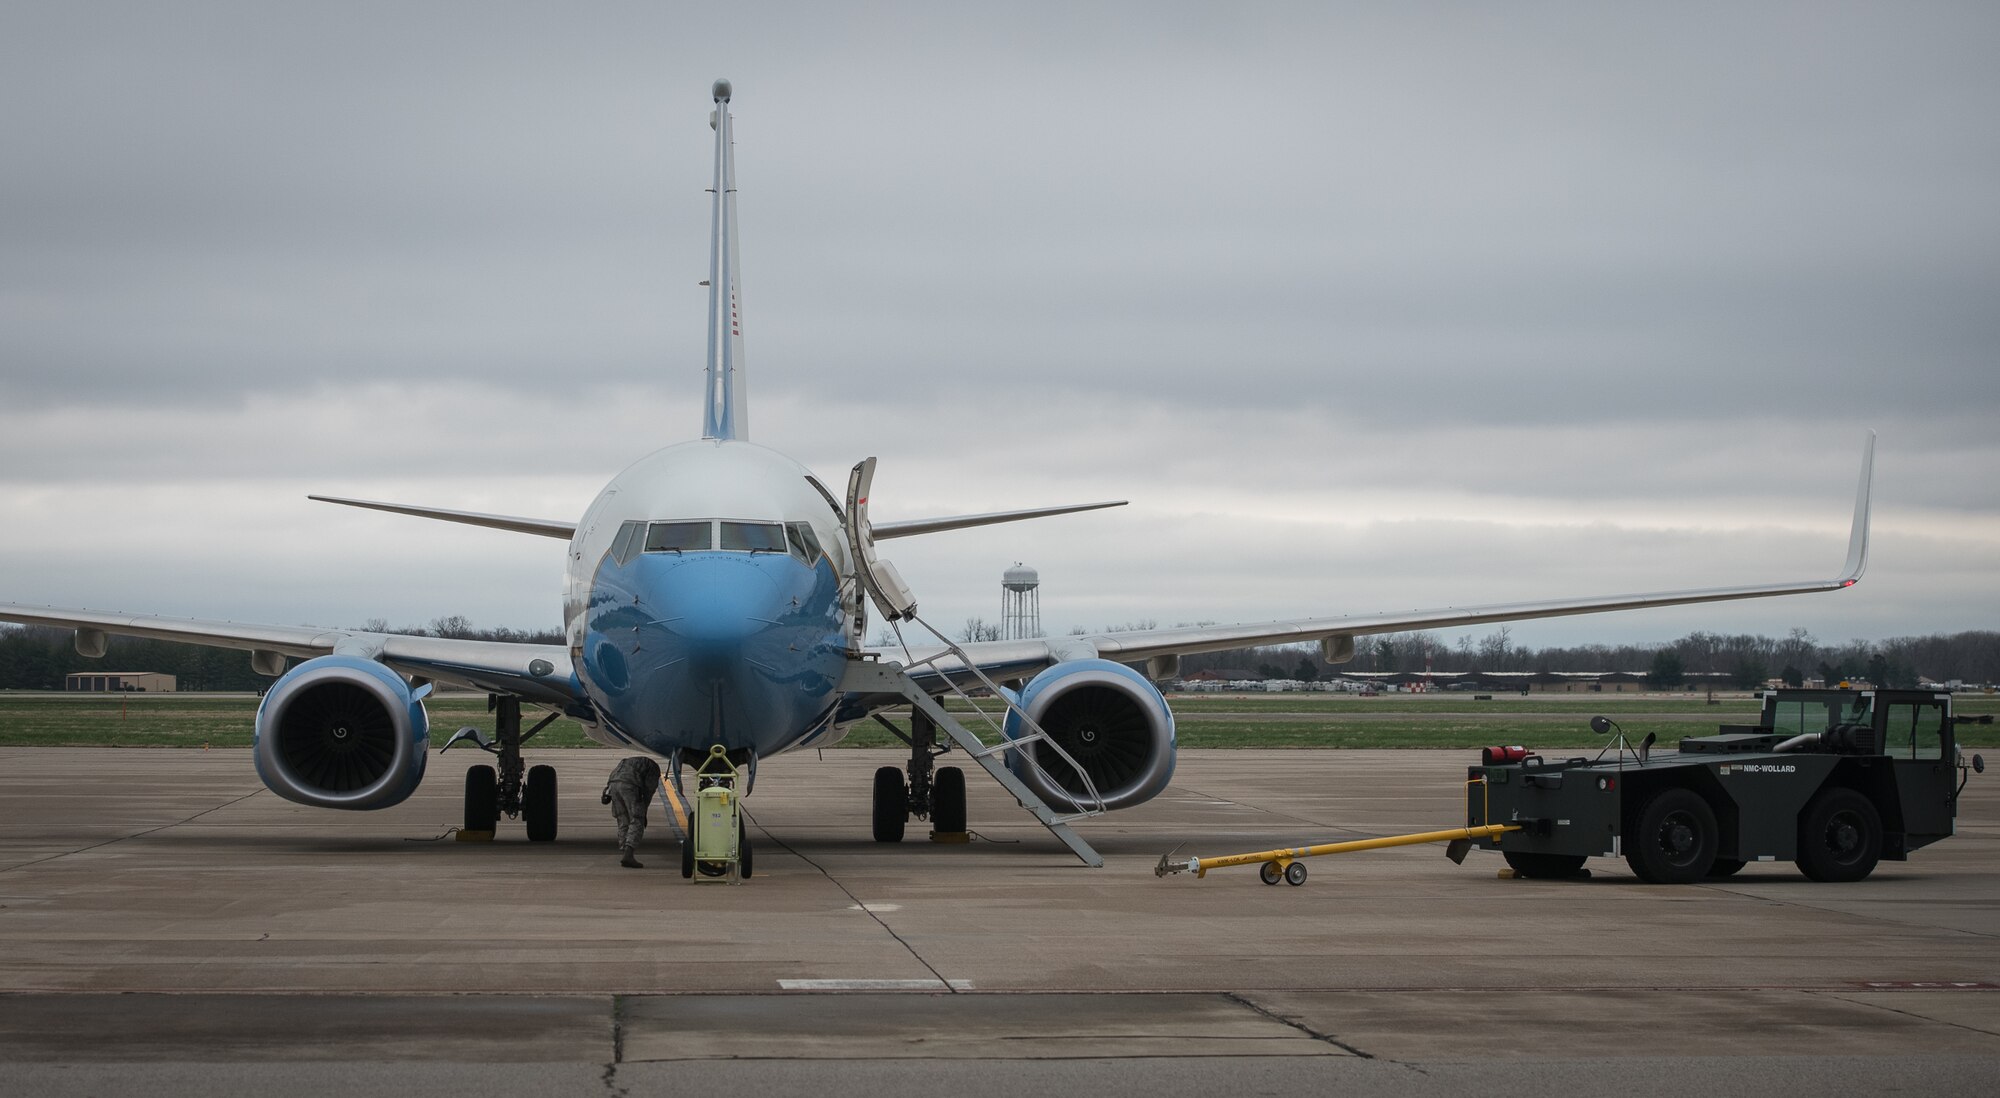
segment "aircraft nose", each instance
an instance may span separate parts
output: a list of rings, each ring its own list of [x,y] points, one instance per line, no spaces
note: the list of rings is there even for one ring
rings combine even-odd
[[[779,624],[783,598],[777,583],[758,566],[753,556],[692,558],[678,562],[661,576],[654,594],[662,626],[688,644],[690,657],[732,657],[740,653],[742,643]]]

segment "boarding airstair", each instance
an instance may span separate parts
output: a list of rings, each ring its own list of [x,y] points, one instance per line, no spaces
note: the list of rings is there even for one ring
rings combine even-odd
[[[857,464],[850,475],[842,523],[857,580],[897,637],[907,662],[876,658],[873,654],[849,659],[841,686],[844,693],[899,694],[983,769],[1075,855],[1091,867],[1102,867],[1103,859],[1069,824],[1105,813],[1104,802],[1088,772],[1018,704],[1013,694],[987,675],[961,646],[917,615],[914,596],[891,563],[878,557],[866,509],[876,461],[872,456]],[[1076,774],[1081,791],[1075,795],[1076,812],[1059,813],[1025,784],[1009,765],[1012,759],[1040,771],[1050,787],[1073,788],[1056,781],[1042,768],[1038,746],[1045,746]],[[917,681],[917,674],[936,681],[971,710],[973,721],[998,740],[990,743],[945,707],[931,689]],[[919,660],[902,632],[904,621],[918,626],[935,638],[938,650]],[[982,686],[992,697],[984,708],[969,691]],[[1017,722],[1016,735],[1009,739],[1004,725],[1009,715]]]

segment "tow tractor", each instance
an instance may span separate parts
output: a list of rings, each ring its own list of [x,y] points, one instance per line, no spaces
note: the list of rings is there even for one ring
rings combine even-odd
[[[1967,761],[1955,743],[1958,724],[1991,724],[1992,716],[1954,717],[1949,693],[1905,690],[1789,689],[1765,692],[1756,726],[1721,726],[1716,734],[1683,738],[1677,751],[1654,754],[1652,733],[1634,748],[1614,721],[1595,716],[1591,728],[1613,739],[1594,757],[1550,759],[1520,747],[1486,748],[1480,765],[1467,768],[1465,826],[1454,829],[1208,858],[1161,858],[1156,876],[1258,863],[1263,883],[1305,883],[1304,857],[1446,840],[1448,857],[1459,863],[1472,847],[1501,851],[1515,877],[1580,878],[1590,856],[1623,857],[1639,879],[1651,883],[1689,883],[1732,875],[1751,862],[1793,861],[1813,881],[1861,881],[1884,859],[1906,860],[1910,852],[1952,835],[1957,802],[1970,773],[1985,770],[1981,755]]]
[[[1615,722],[1599,716],[1591,724],[1600,734],[1614,734],[1615,757],[1551,759],[1516,749],[1488,749],[1481,765],[1468,769],[1467,817],[1516,824],[1520,831],[1471,841],[1484,849],[1499,849],[1517,875],[1531,878],[1577,877],[1589,857],[1622,855],[1638,878],[1650,883],[1686,883],[1732,875],[1751,862],[1794,861],[1809,879],[1831,882],[1859,881],[1870,875],[1880,859],[1904,861],[1911,852],[1952,835],[1958,796],[1969,775],[1954,732],[1960,723],[1991,723],[1992,716],[1953,717],[1950,693],[1906,690],[1789,689],[1765,692],[1756,726],[1721,726],[1716,734],[1683,738],[1676,752],[1652,753],[1653,735],[1632,750]],[[1974,755],[1969,770],[1983,773],[1983,757]]]

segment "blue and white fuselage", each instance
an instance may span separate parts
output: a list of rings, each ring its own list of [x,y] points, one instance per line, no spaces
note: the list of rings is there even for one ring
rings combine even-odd
[[[566,562],[565,625],[574,669],[599,718],[599,738],[670,756],[719,744],[757,758],[828,739],[848,648],[855,592],[839,520],[802,465],[769,448],[738,440],[704,439],[657,451],[624,470],[601,492],[577,527]]]

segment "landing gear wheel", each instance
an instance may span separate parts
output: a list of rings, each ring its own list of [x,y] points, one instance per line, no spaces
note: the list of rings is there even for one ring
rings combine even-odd
[[[1703,879],[1711,869],[1719,843],[1719,830],[1713,810],[1700,795],[1686,788],[1668,788],[1654,795],[1640,810],[1637,827],[1628,840],[1626,858],[1634,873],[1647,883],[1693,884]]]
[[[908,792],[901,769],[891,766],[878,768],[874,777],[872,804],[872,834],[876,842],[890,843],[902,841],[909,816]]]
[[[1266,886],[1276,886],[1283,877],[1283,872],[1275,862],[1263,862],[1259,868],[1259,878]]]
[[[547,765],[537,765],[528,771],[523,802],[523,816],[528,839],[533,842],[549,842],[555,840],[557,833],[557,780],[555,768]]]
[[[961,769],[954,767],[943,767],[935,771],[932,790],[932,829],[937,832],[962,833],[967,830],[967,799],[965,777]]]
[[[1577,877],[1587,859],[1585,855],[1568,855],[1509,850],[1503,852],[1503,857],[1519,878],[1530,879],[1567,879]]]
[[[1308,875],[1308,870],[1304,863],[1295,861],[1286,867],[1283,875],[1286,883],[1292,886],[1300,886],[1304,884]]]
[[[1796,864],[1809,879],[1824,882],[1852,882],[1867,878],[1878,864],[1883,844],[1883,832],[1879,813],[1867,796],[1851,788],[1835,787],[1823,790],[1810,801],[1801,816]]]
[[[685,827],[681,849],[681,874],[684,879],[691,879],[695,872],[694,842],[693,835],[694,816],[691,811],[685,818]]]
[[[497,777],[494,767],[487,765],[474,765],[466,770],[464,800],[463,831],[490,832],[496,829],[499,816]]]
[[[1711,879],[1718,879],[1730,877],[1739,872],[1747,863],[1741,860],[1717,858],[1713,863],[1707,875]]]
[[[738,857],[739,873],[740,878],[747,879],[751,877],[753,869],[752,856],[752,849],[747,831],[747,826],[739,815]]]

